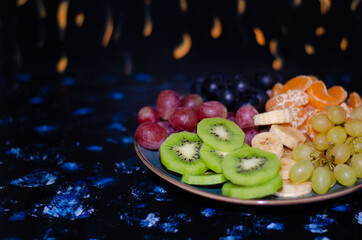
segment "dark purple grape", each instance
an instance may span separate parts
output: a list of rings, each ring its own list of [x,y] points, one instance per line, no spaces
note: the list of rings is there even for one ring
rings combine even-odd
[[[264,107],[269,98],[269,97],[266,92],[265,90],[259,89],[253,89],[252,91],[251,89],[251,94],[255,96],[259,101],[259,102],[262,107],[262,109],[260,110],[264,111]]]
[[[208,100],[216,100],[217,98],[217,93],[219,89],[219,88],[222,84],[222,78],[221,78],[218,76],[212,76],[205,79],[201,86],[201,95],[207,99]]]
[[[240,75],[236,75],[233,80],[233,83],[236,90],[237,91],[241,93],[248,92],[252,87],[253,89],[253,85],[249,79],[244,76]]]
[[[237,94],[235,90],[231,87],[228,87],[224,85],[225,86],[221,86],[217,94],[217,100],[224,104],[229,111],[235,111],[235,104],[237,100]]]
[[[264,107],[260,102],[258,98],[256,96],[249,94],[240,94],[238,98],[238,104],[237,108],[239,108],[245,105],[250,105],[254,107],[259,111],[257,112],[262,112]]]
[[[256,73],[255,80],[255,86],[257,86],[257,87],[265,90],[270,89],[273,87],[277,80],[275,76],[271,73],[267,71],[260,71]]]
[[[195,93],[201,95],[202,91],[202,85],[205,79],[203,78],[198,78],[194,80],[191,86],[191,93]]]

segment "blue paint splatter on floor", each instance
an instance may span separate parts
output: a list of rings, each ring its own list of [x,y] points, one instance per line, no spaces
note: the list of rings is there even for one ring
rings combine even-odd
[[[230,230],[231,229],[227,229],[226,235],[228,236],[218,238],[221,240],[239,240],[246,236],[246,235],[250,234],[250,233],[249,229],[247,229],[242,225],[238,225],[236,226],[232,226],[234,227]]]
[[[63,84],[67,86],[70,86],[75,85],[76,81],[72,78],[68,77],[63,79]]]
[[[40,126],[37,126],[33,128],[33,130],[39,133],[44,133],[53,131],[57,130],[58,127],[54,125],[44,125]]]
[[[99,152],[103,151],[103,147],[101,146],[95,145],[91,145],[87,147],[87,150],[90,151],[94,151]]]
[[[208,208],[204,209],[202,212],[201,210],[201,214],[205,216],[206,217],[210,217],[214,215],[215,215],[216,210],[211,208]]]
[[[110,143],[117,144],[118,144],[118,141],[114,140],[116,139],[110,138],[106,138],[105,141]]]
[[[61,166],[62,169],[66,171],[76,171],[80,169],[80,167],[77,163],[73,162],[65,162],[67,163],[63,163]]]
[[[98,188],[102,188],[112,185],[114,182],[115,184],[115,179],[111,177],[98,177],[93,180],[93,186],[97,187]]]
[[[348,204],[344,204],[346,205],[337,205],[331,208],[331,210],[339,212],[343,212],[351,210],[350,209],[350,205]]]
[[[326,214],[318,214],[313,218],[314,217],[310,217],[310,223],[305,225],[304,228],[309,231],[313,233],[324,233],[328,231],[327,227],[335,222],[336,221],[332,218],[331,218]]]
[[[119,171],[122,173],[131,174],[135,171],[139,171],[141,168],[139,166],[135,164],[135,159],[133,158],[129,158],[128,160],[117,163],[115,163],[116,167],[116,171],[118,172]]]
[[[165,189],[159,186],[155,186],[154,190],[152,190],[156,193],[160,193],[163,194],[167,192]]]
[[[178,227],[183,224],[190,222],[191,222],[191,218],[190,218],[185,214],[176,214],[173,216],[169,216],[166,221],[160,225],[160,229],[164,231],[165,232],[171,232],[175,233],[178,232]]]
[[[90,216],[90,214],[94,212],[94,209],[84,204],[85,199],[90,198],[88,191],[83,183],[76,183],[73,185],[68,185],[70,186],[60,188],[57,192],[55,196],[51,199],[49,203],[45,205],[42,214],[45,216],[52,218],[63,218],[72,220],[77,219],[86,218]]]
[[[362,212],[357,213],[355,215],[355,219],[356,219],[358,223],[362,225]]]
[[[135,81],[144,82],[149,82],[153,80],[153,78],[151,74],[143,73],[136,73],[134,74],[133,75],[133,79],[137,80]]]
[[[121,92],[112,92],[108,94],[110,95],[109,96],[111,99],[118,100],[118,101],[124,99],[124,94]]]
[[[128,144],[133,143],[133,137],[122,137],[121,141],[122,141],[123,144]]]
[[[93,113],[94,110],[91,108],[80,108],[78,109],[73,111],[72,115],[75,116],[80,116],[89,114]]]
[[[44,102],[44,99],[41,97],[33,97],[29,99],[29,103],[32,104],[39,104]]]
[[[140,225],[142,227],[148,227],[146,228],[154,227],[156,226],[160,219],[161,218],[157,216],[160,214],[156,213],[149,213],[146,218],[141,220]]]
[[[123,132],[128,130],[120,123],[116,122],[113,123],[108,125],[107,128],[111,130],[118,130]]]
[[[24,177],[12,180],[10,183],[12,185],[22,187],[29,187],[29,188],[33,187],[37,187],[50,185],[54,184],[58,177],[57,173],[48,172],[44,170],[37,170],[33,172],[24,176]]]
[[[282,231],[284,230],[284,225],[280,223],[273,223],[275,222],[269,224],[269,226],[268,224],[266,228],[269,230],[273,230]]]
[[[22,150],[19,148],[12,148],[8,150],[4,153],[7,155],[15,155],[16,158],[20,158],[22,155]]]
[[[329,240],[331,239],[325,236],[319,236],[313,239],[316,240]]]
[[[23,211],[19,211],[21,212],[16,212],[11,216],[7,219],[10,221],[21,221],[25,219],[26,215],[27,214]]]

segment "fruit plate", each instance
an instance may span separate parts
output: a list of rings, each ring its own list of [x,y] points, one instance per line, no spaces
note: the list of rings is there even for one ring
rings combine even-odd
[[[206,186],[193,186],[181,182],[181,175],[168,171],[161,163],[159,158],[158,151],[145,149],[134,139],[134,144],[137,155],[148,168],[160,177],[179,188],[198,195],[211,199],[223,202],[246,205],[262,205],[269,206],[302,204],[316,202],[339,197],[357,191],[362,188],[362,179],[357,179],[356,185],[349,187],[345,187],[338,184],[331,188],[327,194],[320,195],[313,193],[300,197],[292,198],[285,198],[274,196],[270,196],[260,199],[249,199],[245,200],[223,196],[221,189],[222,185]]]

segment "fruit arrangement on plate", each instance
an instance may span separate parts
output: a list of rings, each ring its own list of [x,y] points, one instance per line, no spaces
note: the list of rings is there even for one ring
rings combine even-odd
[[[167,89],[159,93],[155,105],[142,107],[138,113],[139,125],[135,134],[136,142],[146,149],[158,151],[160,161],[167,170],[181,176],[181,182],[192,185],[220,185],[223,195],[234,198],[245,199],[257,199],[272,195],[285,198],[293,198],[307,195],[313,192],[317,194],[325,194],[336,184],[347,187],[355,185],[358,178],[362,178],[362,102],[358,93],[354,92],[348,94],[342,86],[334,86],[328,89],[322,81],[313,76],[298,76],[287,81],[283,84],[270,74],[260,73],[253,82],[242,76],[229,77],[221,75],[195,81],[192,87],[192,93],[181,96],[174,90]]]

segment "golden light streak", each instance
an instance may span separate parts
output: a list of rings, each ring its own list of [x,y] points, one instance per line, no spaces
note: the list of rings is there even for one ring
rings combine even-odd
[[[246,1],[244,0],[238,0],[237,11],[239,15],[240,15],[244,13],[246,9]]]
[[[282,69],[283,65],[283,60],[279,57],[278,57],[273,60],[272,65],[273,70],[277,71],[281,69]]]
[[[351,11],[355,12],[356,11],[359,4],[360,4],[361,0],[353,0],[350,5],[350,7]]]
[[[324,15],[330,10],[331,6],[331,0],[319,0],[320,4],[320,11],[322,15]]]
[[[342,39],[340,43],[340,48],[342,51],[346,51],[346,50],[348,46],[348,39],[346,37],[342,37]]]
[[[293,6],[297,7],[301,5],[302,4],[302,0],[294,0],[293,2]]]
[[[276,40],[274,39],[270,41],[269,44],[269,50],[271,54],[271,55],[275,57],[277,54],[277,44],[278,44]]]
[[[179,59],[185,56],[190,50],[192,45],[192,41],[191,37],[188,33],[184,33],[183,35],[183,39],[181,43],[175,48],[173,52],[173,56],[175,59]]]
[[[260,28],[256,27],[253,28],[253,29],[257,43],[262,46],[264,46],[266,44],[266,40],[265,39],[264,34]]]
[[[219,17],[214,17],[213,21],[213,25],[211,29],[210,33],[212,37],[212,38],[216,39],[219,38],[222,33],[222,25],[221,21]]]
[[[16,4],[18,7],[22,6],[27,3],[28,0],[17,0]]]
[[[63,1],[59,3],[58,8],[57,15],[57,19],[58,25],[61,30],[65,30],[65,29],[67,25],[67,15],[68,11],[69,3],[68,1]]]
[[[188,5],[187,0],[180,0],[180,8],[182,12],[186,12],[188,8]]]
[[[77,27],[81,27],[83,24],[85,19],[85,15],[81,12],[77,14],[76,13],[75,20],[74,18]]]
[[[45,19],[47,15],[46,9],[42,0],[37,0],[36,3],[37,1],[37,5],[39,13],[41,19]]]
[[[315,35],[318,37],[323,36],[321,35],[325,34],[325,28],[322,26],[318,26],[315,31]]]
[[[306,45],[305,43],[305,52],[309,55],[313,55],[315,53],[315,49],[313,45],[312,47],[312,45],[307,43]]]
[[[68,58],[66,56],[62,56],[58,61],[57,65],[56,66],[56,71],[59,73],[63,73],[65,70],[68,64]]]
[[[102,40],[102,47],[107,47],[111,38],[113,32],[114,26],[113,19],[112,15],[110,11],[108,11],[106,23],[106,26],[104,34]]]
[[[143,31],[143,36],[147,37],[151,35],[153,28],[153,26],[151,18],[148,14],[146,17],[145,24]]]

